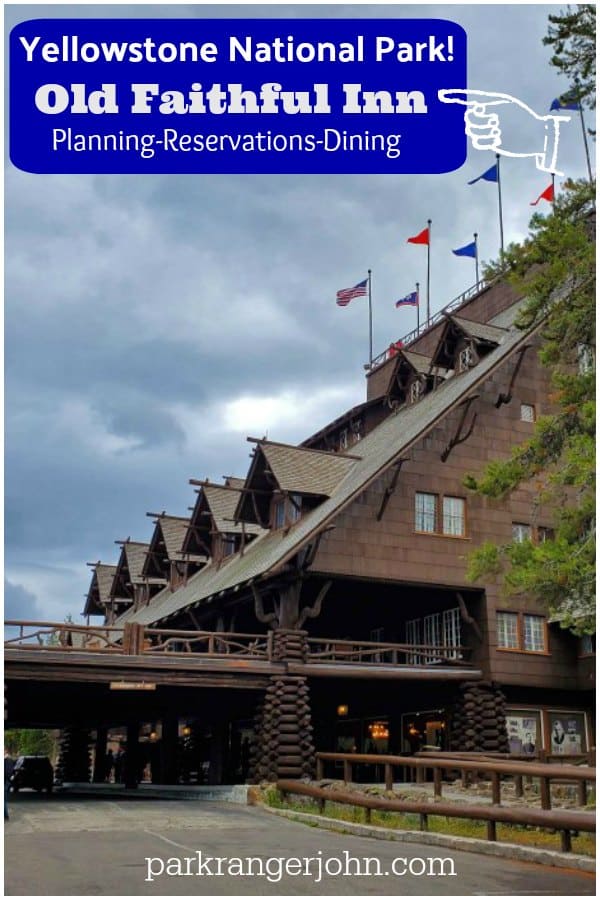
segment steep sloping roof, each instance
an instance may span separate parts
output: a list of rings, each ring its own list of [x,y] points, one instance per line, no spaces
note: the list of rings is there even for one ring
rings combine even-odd
[[[482,340],[490,343],[499,344],[501,343],[506,332],[506,330],[497,326],[476,322],[453,315],[447,317],[458,326],[467,335],[477,340]]]
[[[113,581],[117,566],[104,564],[99,562],[95,566],[93,571],[89,590],[87,596],[83,615],[104,615],[106,612],[106,606],[110,601],[110,594]]]
[[[404,358],[418,374],[429,374],[431,367],[431,358],[423,354],[407,350],[400,350],[398,356],[398,360]],[[441,367],[434,367],[431,373],[444,378],[449,371]]]
[[[234,522],[234,515],[240,496],[239,490],[234,490],[221,486],[208,483],[201,487],[216,528],[221,534],[228,533],[241,534],[244,529],[247,534],[260,534],[263,530],[260,526],[250,523],[243,525]],[[245,483],[239,479],[234,479],[241,482],[241,487]]]
[[[163,515],[156,521],[161,530],[169,560],[178,560],[182,559],[181,549],[186,532],[189,525],[189,520],[188,518]]]
[[[329,525],[349,503],[357,497],[394,462],[441,421],[443,417],[460,404],[530,337],[530,333],[512,329],[505,333],[503,343],[490,351],[475,367],[445,381],[416,404],[403,407],[397,414],[389,416],[360,442],[361,459],[356,460],[336,486],[331,496],[299,519],[289,530],[278,529],[264,533],[245,549],[244,554],[230,557],[219,567],[211,564],[190,579],[186,586],[173,593],[162,591],[150,606],[134,613],[126,613],[120,621],[131,619],[149,624],[163,620],[187,608],[231,589],[240,587],[260,577],[267,577],[277,571],[301,549]]]
[[[269,467],[282,491],[304,494],[331,496],[335,489],[356,463],[358,457],[324,451],[320,451],[265,441],[259,441],[258,445],[264,454]]]

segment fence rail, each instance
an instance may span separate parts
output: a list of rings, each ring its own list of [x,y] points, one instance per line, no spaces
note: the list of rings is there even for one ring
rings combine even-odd
[[[587,784],[595,782],[596,772],[595,767],[541,763],[534,759],[530,762],[483,759],[466,759],[460,756],[450,758],[449,754],[442,758],[434,755],[421,757],[411,756],[364,754],[351,754],[319,752],[317,756],[317,776],[319,780],[324,778],[326,762],[342,762],[344,783],[352,782],[354,765],[364,763],[384,766],[385,789],[392,790],[394,769],[400,766],[416,770],[416,783],[423,783],[425,772],[430,769],[433,773],[434,797],[441,798],[443,773],[453,770],[461,773],[464,786],[469,787],[469,773],[482,773],[490,778],[493,804],[500,805],[502,776],[513,776],[515,780],[515,797],[523,797],[523,777],[534,777],[539,780],[541,808],[547,811],[552,809],[551,788],[552,781],[569,781],[577,784],[577,801],[580,806],[587,806]]]
[[[420,829],[426,831],[428,827],[428,816],[433,815],[486,822],[486,836],[489,841],[497,841],[497,823],[533,826],[560,832],[562,852],[572,851],[571,835],[573,831],[595,832],[595,814],[568,810],[541,810],[524,807],[503,808],[498,805],[484,806],[390,799],[362,794],[329,790],[301,782],[289,780],[280,780],[275,784],[284,797],[289,794],[308,796],[318,801],[320,812],[324,811],[325,801],[361,807],[366,810],[368,823],[372,810],[405,813],[415,813],[419,815]]]
[[[17,633],[5,637],[5,650],[65,651],[149,656],[202,654],[214,657],[245,657],[273,661],[273,631],[262,634],[215,631],[151,628],[135,622],[128,622],[121,626],[89,626],[66,623],[14,620],[6,620],[5,628],[14,629]],[[397,667],[410,666],[426,669],[445,664],[469,667],[470,648],[452,645],[414,645],[383,642],[339,640],[332,638],[309,638],[306,663],[331,662],[341,666],[355,664],[370,666],[392,665]]]

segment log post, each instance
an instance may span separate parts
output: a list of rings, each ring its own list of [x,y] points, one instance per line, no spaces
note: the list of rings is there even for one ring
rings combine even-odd
[[[434,776],[434,798],[441,798],[442,794],[442,772],[441,768],[435,767],[433,772]]]
[[[314,776],[315,753],[312,735],[311,712],[308,682],[304,675],[284,675],[271,676],[261,713],[257,718],[251,780],[255,782],[272,781],[278,778],[297,778]],[[273,632],[272,643],[273,661],[304,661],[307,653],[306,632],[296,629],[278,629]]]
[[[162,784],[177,784],[178,780],[178,717],[166,713],[162,720],[162,734],[160,750],[160,776]]]
[[[495,805],[501,805],[501,787],[500,774],[497,772],[491,772],[492,796],[492,803]]]
[[[393,790],[393,768],[391,764],[385,764],[384,773],[385,771],[385,784],[386,790],[391,791]]]
[[[486,836],[488,841],[497,841],[497,823],[489,819],[486,823]]]
[[[125,788],[132,789],[138,788],[138,746],[139,726],[139,722],[129,722],[127,725],[127,737],[125,754],[124,777]]]
[[[94,783],[103,783],[107,775],[106,768],[106,760],[108,732],[106,727],[98,727],[96,733],[96,738],[94,752],[94,760],[93,775],[92,779]]]
[[[343,760],[343,779],[344,783],[352,783],[352,763],[348,760]]]
[[[551,803],[550,782],[547,777],[540,777],[540,789],[541,803],[542,809],[547,810],[551,810]]]

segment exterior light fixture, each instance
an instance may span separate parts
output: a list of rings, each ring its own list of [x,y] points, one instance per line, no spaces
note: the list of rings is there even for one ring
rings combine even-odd
[[[341,717],[343,716],[347,716],[348,714],[348,709],[349,711],[348,705],[344,704],[340,705],[338,705],[337,710],[337,715]]]

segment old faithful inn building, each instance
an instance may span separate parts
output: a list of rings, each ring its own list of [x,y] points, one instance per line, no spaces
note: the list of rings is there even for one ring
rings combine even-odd
[[[123,541],[116,562],[95,564],[84,614],[108,633],[115,649],[87,670],[84,657],[93,657],[93,635],[61,675],[40,678],[36,691],[8,652],[9,720],[28,708],[27,722],[60,725],[70,736],[64,754],[77,745],[77,733],[88,730],[103,748],[111,729],[119,729],[130,750],[126,781],[136,781],[132,752],[144,747],[153,781],[226,783],[312,774],[315,750],[407,754],[429,745],[444,749],[583,754],[595,744],[592,732],[594,649],[591,639],[579,639],[548,621],[547,609],[526,596],[507,597],[494,580],[473,584],[466,579],[467,556],[482,541],[545,540],[552,535],[552,511],[537,502],[535,483],[527,484],[503,500],[489,500],[466,490],[463,480],[531,435],[536,418],[549,410],[549,373],[538,362],[539,334],[516,329],[514,322],[522,301],[506,283],[498,281],[462,296],[393,351],[377,359],[366,374],[366,400],[296,446],[250,437],[254,450],[247,475],[215,483],[192,481],[197,491],[189,519],[158,513],[148,543]],[[365,767],[361,777],[369,780],[375,774]]]

